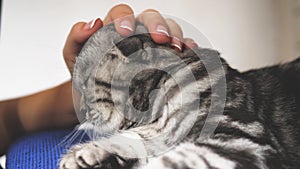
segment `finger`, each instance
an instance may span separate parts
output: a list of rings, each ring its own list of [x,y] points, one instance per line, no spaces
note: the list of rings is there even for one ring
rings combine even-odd
[[[182,52],[182,45],[183,37],[183,33],[181,28],[174,20],[170,19],[167,19],[165,20],[169,28],[170,35],[171,39],[171,46],[176,50],[180,52],[181,50]]]
[[[197,44],[193,39],[189,38],[184,38],[183,42],[184,44],[184,48],[189,49],[195,48],[199,46]]]
[[[165,20],[158,11],[152,9],[148,9],[141,13],[137,18],[138,21],[142,23],[147,27],[150,34],[153,40],[157,43],[161,44],[170,42],[169,28]]]
[[[117,32],[121,34],[123,36],[127,36],[132,34],[134,30],[135,26],[135,19],[133,11],[129,6],[124,4],[120,4],[113,7],[108,13],[104,20],[104,25],[114,22]]]
[[[100,28],[104,25],[103,24],[102,21],[98,18],[94,20],[87,23],[83,22],[76,23],[72,28],[67,38],[65,45],[63,49],[63,53],[64,59],[71,74],[73,73],[74,64],[76,59],[76,57],[79,53],[82,47],[89,37],[94,33]]]

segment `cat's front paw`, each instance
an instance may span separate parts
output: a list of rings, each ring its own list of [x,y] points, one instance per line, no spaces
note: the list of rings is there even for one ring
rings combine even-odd
[[[119,167],[118,161],[114,155],[102,149],[92,142],[82,144],[72,147],[68,153],[64,155],[60,162],[60,169],[88,169],[86,168],[93,169],[91,168],[98,169],[107,169],[112,168]]]

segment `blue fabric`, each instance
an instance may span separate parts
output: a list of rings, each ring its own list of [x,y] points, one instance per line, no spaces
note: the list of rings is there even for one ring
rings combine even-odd
[[[58,162],[63,153],[64,154],[71,144],[65,144],[64,139],[70,134],[71,130],[63,130],[61,131],[52,131],[34,134],[24,137],[20,139],[13,145],[11,147],[6,157],[6,169],[54,169],[58,168]],[[83,138],[83,140],[87,140],[87,136],[82,135],[82,137],[75,139],[72,143],[74,144],[79,142]]]

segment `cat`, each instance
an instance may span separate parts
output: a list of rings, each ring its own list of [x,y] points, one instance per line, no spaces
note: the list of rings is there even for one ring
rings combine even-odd
[[[216,169],[247,168],[252,169],[256,168],[265,169],[300,168],[300,58],[289,63],[252,70],[242,73],[230,67],[217,51],[198,47],[191,49],[186,48],[181,52],[174,51],[169,44],[157,44],[152,40],[145,27],[141,24],[137,23],[135,35],[123,39],[116,31],[113,24],[101,28],[89,39],[76,59],[75,68],[73,79],[76,89],[81,93],[80,112],[84,114],[85,120],[82,125],[82,129],[88,129],[92,131],[90,135],[93,139],[85,143],[74,145],[62,158],[60,162],[60,169],[98,168],[105,169],[115,168],[172,169],[192,169],[209,168]],[[212,127],[211,133],[203,131],[206,125]]]

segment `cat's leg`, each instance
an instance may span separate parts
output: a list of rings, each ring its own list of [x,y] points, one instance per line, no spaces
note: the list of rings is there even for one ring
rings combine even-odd
[[[83,144],[79,144],[72,147],[66,155],[64,155],[60,162],[60,169],[73,169],[90,168],[104,169],[123,168],[135,168],[135,166],[146,163],[146,158],[147,154],[143,144],[135,133],[127,133],[117,134],[109,138],[104,138],[100,140],[96,141],[91,141]]]
[[[158,157],[153,158],[149,160],[149,163],[145,166],[140,169],[151,169],[155,168],[164,169],[175,169],[173,168],[183,169],[187,168],[192,169],[204,169],[211,168],[234,169],[236,165],[235,166],[235,162],[231,161],[230,160],[215,153],[211,150],[209,148],[205,147],[196,146],[195,144],[191,143],[182,143],[172,150]]]
[[[247,139],[241,138],[236,139],[231,139],[227,140],[219,139],[209,139],[192,143],[188,142],[182,143],[170,151],[162,155],[149,160],[149,163],[140,169],[151,169],[155,168],[164,169],[175,169],[173,168],[183,169],[187,168],[192,169],[204,169],[208,168],[219,169],[234,169],[238,168],[261,169],[266,169],[270,168],[275,169],[280,169],[285,168],[281,163],[280,159],[277,153],[271,146],[267,145],[262,145],[252,142]]]

